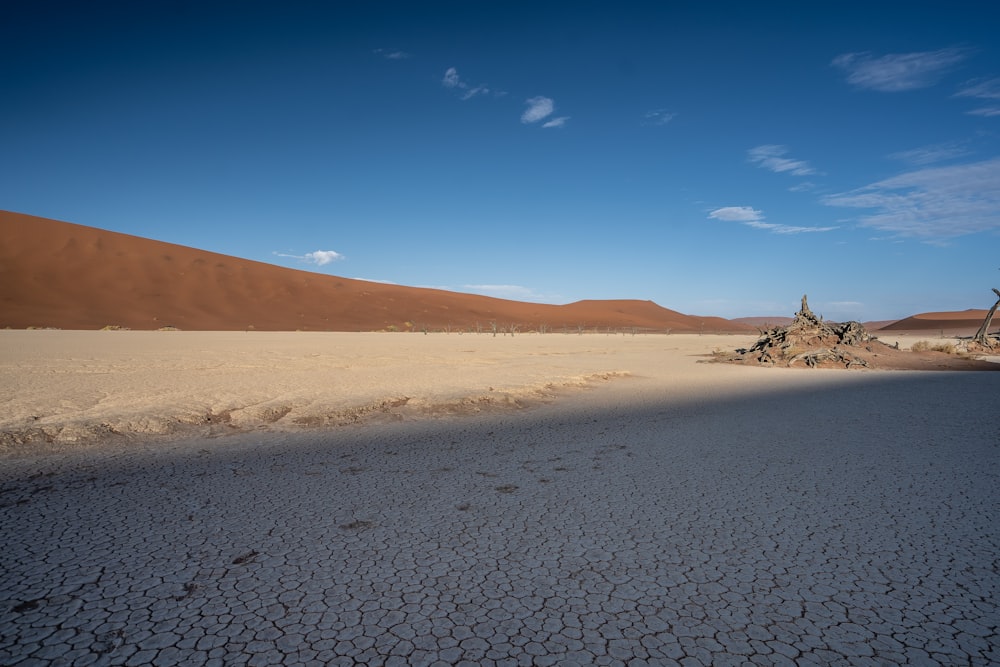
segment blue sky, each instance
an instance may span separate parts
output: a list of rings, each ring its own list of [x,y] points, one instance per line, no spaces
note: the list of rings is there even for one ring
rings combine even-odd
[[[804,292],[814,310],[830,319],[895,319],[919,312],[989,307],[1000,274],[1000,8],[986,2],[633,3],[553,2],[54,2],[5,4],[0,11],[0,208],[84,224],[295,268],[350,277],[551,303],[618,298],[648,299],[683,313],[729,317],[792,314]]]

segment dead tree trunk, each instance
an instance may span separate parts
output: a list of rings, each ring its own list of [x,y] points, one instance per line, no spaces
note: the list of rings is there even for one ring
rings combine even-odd
[[[984,321],[972,340],[986,346],[989,329],[993,318],[1000,304],[1000,290],[993,288],[993,292],[999,297],[997,301],[988,312]]]

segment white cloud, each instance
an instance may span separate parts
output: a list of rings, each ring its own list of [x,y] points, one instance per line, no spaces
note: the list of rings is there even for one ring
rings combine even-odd
[[[875,212],[861,217],[861,225],[907,237],[912,237],[931,242],[982,232],[1000,230],[1000,157],[967,164],[917,170],[877,182],[852,191],[825,197],[822,202],[827,205],[871,209]]]
[[[709,218],[725,221],[746,222],[762,220],[763,216],[762,212],[751,207],[743,206],[737,207],[725,207],[714,210],[709,213]]]
[[[776,145],[762,145],[748,150],[749,160],[761,167],[777,173],[789,172],[793,175],[802,176],[814,174],[815,170],[805,161],[784,157],[788,152],[786,146]]]
[[[643,124],[646,125],[656,126],[665,125],[674,119],[677,114],[668,112],[664,109],[659,109],[646,112],[643,116]]]
[[[792,234],[825,232],[837,229],[837,227],[813,227],[793,226],[764,222],[765,218],[761,211],[745,206],[723,207],[710,212],[708,218],[729,222],[738,222],[750,227],[778,234]]]
[[[556,128],[564,126],[569,117],[565,116],[563,117],[558,117],[550,120],[546,122],[541,126],[544,128]]]
[[[856,87],[885,92],[897,92],[924,88],[936,84],[944,74],[966,58],[968,50],[960,48],[947,48],[934,51],[893,54],[876,57],[867,52],[842,54],[833,59],[832,65],[844,70],[847,74],[847,81]]]
[[[816,185],[813,183],[808,181],[804,181],[787,189],[791,192],[806,192],[815,189]]]
[[[335,251],[329,250],[318,250],[316,251],[307,253],[303,255],[297,255],[275,252],[274,254],[278,256],[296,259],[320,266],[344,259],[345,256]]]
[[[335,251],[329,250],[318,250],[313,252],[308,253],[304,256],[305,260],[320,266],[344,259],[343,255]]]
[[[526,124],[536,122],[552,114],[555,111],[554,102],[551,98],[541,96],[536,96],[525,101],[529,108],[521,115],[521,122]]]
[[[968,155],[969,151],[960,144],[952,142],[924,146],[909,150],[897,152],[890,155],[890,158],[902,161],[914,166],[923,166],[949,160]]]
[[[458,75],[456,67],[449,67],[446,71],[442,81],[442,85],[448,88],[453,88],[461,86],[462,84]]]

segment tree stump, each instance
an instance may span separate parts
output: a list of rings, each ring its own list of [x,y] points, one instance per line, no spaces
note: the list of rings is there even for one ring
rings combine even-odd
[[[801,307],[791,324],[785,327],[775,327],[761,331],[761,336],[751,348],[737,351],[739,361],[751,360],[763,365],[782,364],[786,366],[792,366],[800,362],[811,368],[819,367],[825,363],[853,367],[869,367],[868,361],[851,352],[850,348],[865,345],[874,339],[860,322],[850,321],[842,324],[826,322],[811,312],[805,294],[802,298]]]

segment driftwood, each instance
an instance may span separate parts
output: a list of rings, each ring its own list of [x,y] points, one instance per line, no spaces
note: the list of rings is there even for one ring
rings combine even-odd
[[[1000,304],[1000,290],[993,288],[993,292],[999,297],[997,301],[988,312],[982,324],[973,338],[973,341],[987,347],[992,347],[995,342],[989,339],[989,329],[993,318]]]
[[[790,367],[800,362],[811,368],[830,363],[847,367],[869,367],[868,361],[852,352],[850,348],[865,345],[874,339],[861,323],[852,320],[843,324],[826,322],[810,311],[805,294],[802,299],[801,308],[795,315],[794,321],[786,327],[775,327],[761,331],[761,336],[751,348],[737,350],[738,361],[753,361],[765,365],[782,364]]]

